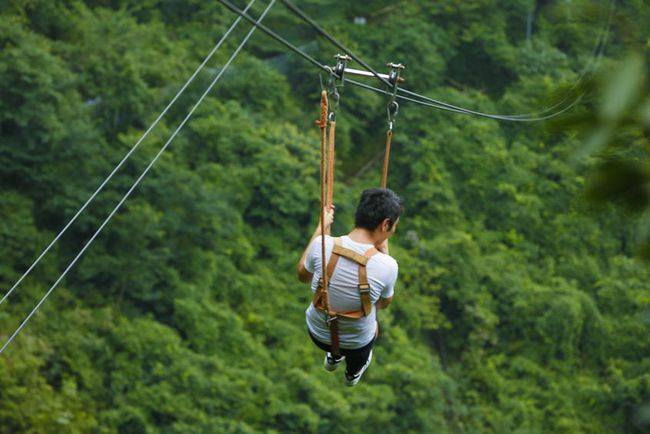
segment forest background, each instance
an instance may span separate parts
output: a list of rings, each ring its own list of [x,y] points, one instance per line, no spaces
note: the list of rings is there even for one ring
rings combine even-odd
[[[311,291],[295,279],[295,264],[317,220],[319,204],[318,71],[259,31],[130,199],[13,343],[0,356],[0,433],[362,433],[643,433],[650,429],[650,270],[642,258],[650,221],[644,214],[648,185],[626,196],[620,186],[646,178],[650,111],[643,82],[648,66],[650,7],[645,0],[616,2],[604,55],[599,61],[595,45],[608,19],[609,2],[508,0],[368,1],[312,0],[297,2],[336,37],[378,69],[388,61],[404,62],[408,88],[465,107],[496,113],[526,113],[554,104],[596,63],[602,78],[584,77],[577,88],[591,92],[556,123],[512,123],[474,117],[403,103],[397,122],[389,185],[404,198],[406,211],[390,250],[401,266],[394,304],[380,316],[381,333],[373,364],[357,388],[344,388],[342,377],[322,371],[322,354],[309,341],[303,319]],[[236,17],[214,0],[0,0],[0,289],[7,291],[133,145]],[[4,342],[68,264],[171,133],[250,27],[242,23],[191,87],[106,188],[0,310],[0,341]],[[346,86],[342,91],[337,137],[336,234],[349,230],[360,191],[379,182],[387,97]],[[331,64],[336,51],[278,2],[264,23],[324,63]],[[264,1],[252,7],[260,15]]]

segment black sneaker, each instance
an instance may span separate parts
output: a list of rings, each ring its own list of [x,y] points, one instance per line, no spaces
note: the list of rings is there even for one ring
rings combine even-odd
[[[346,370],[345,376],[346,384],[348,386],[355,386],[360,380],[362,376],[365,371],[369,366],[372,360],[372,350],[371,350],[367,361],[357,373],[351,376]]]
[[[340,358],[336,358],[329,352],[327,352],[325,356],[324,363],[323,365],[326,370],[331,372],[337,369],[341,362],[345,360],[345,356],[341,356]]]

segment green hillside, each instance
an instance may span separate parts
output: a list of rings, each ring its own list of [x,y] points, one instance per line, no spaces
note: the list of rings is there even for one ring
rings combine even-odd
[[[394,303],[380,315],[381,333],[372,365],[357,388],[346,388],[341,377],[322,370],[322,353],[309,340],[303,314],[311,299],[309,287],[296,281],[295,265],[318,219],[320,146],[317,125],[320,82],[317,69],[258,30],[219,82],[130,197],[13,342],[0,355],[0,433],[229,433],[642,434],[650,428],[650,267],[637,256],[648,233],[643,201],[634,217],[609,202],[596,207],[584,197],[602,155],[587,148],[593,125],[582,122],[601,102],[593,91],[556,122],[510,122],[465,115],[402,101],[395,129],[389,186],[404,198],[405,212],[390,250],[401,266]],[[216,0],[1,0],[0,5],[0,293],[8,291],[144,133],[236,18]],[[648,72],[650,6],[646,0],[625,1],[609,12],[609,1],[447,0],[363,1],[309,0],[295,2],[336,38],[383,73],[387,62],[404,62],[407,89],[480,112],[515,114],[539,111],[580,90],[599,86],[589,73],[597,68],[604,78],[630,50],[646,54],[642,69]],[[243,21],[177,102],[45,258],[0,307],[0,346],[5,342],[69,264],[160,149],[251,27]],[[379,183],[386,125],[386,96],[345,85],[337,119],[336,234],[348,233],[361,190]],[[322,63],[332,65],[338,50],[278,2],[263,22]],[[650,125],[635,136],[634,159],[645,172]],[[258,1],[250,13],[258,17],[267,3]]]

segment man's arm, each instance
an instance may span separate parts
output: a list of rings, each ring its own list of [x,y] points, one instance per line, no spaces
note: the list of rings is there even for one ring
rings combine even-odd
[[[304,283],[308,283],[312,281],[313,274],[306,269],[304,264],[312,242],[314,241],[314,239],[321,235],[321,226],[320,220],[310,239],[298,263],[297,268],[297,272],[298,280]],[[328,233],[331,225],[334,219],[334,209],[332,208],[331,210],[325,213],[325,221],[326,233]]]
[[[394,270],[393,268],[391,271],[392,276],[388,277],[389,281],[386,286],[382,292],[382,294],[375,305],[377,310],[386,309],[389,307],[393,300],[394,288],[397,278],[398,269],[397,262],[395,262]],[[376,247],[383,253],[388,254],[388,240],[386,240],[381,244]]]

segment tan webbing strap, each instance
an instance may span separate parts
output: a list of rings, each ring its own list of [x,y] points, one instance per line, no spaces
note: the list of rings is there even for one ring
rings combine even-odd
[[[322,303],[323,282],[322,277],[319,282],[318,287],[314,295],[313,302],[314,306],[326,311],[326,307]],[[329,282],[333,274],[335,268],[338,262],[339,256],[335,254],[332,254],[327,264],[326,275],[327,273],[327,281]]]
[[[354,319],[359,319],[372,313],[372,305],[370,295],[370,288],[368,283],[366,265],[370,258],[378,252],[374,247],[368,250],[362,255],[355,252],[349,249],[342,247],[342,242],[340,238],[334,238],[334,244],[332,253],[326,267],[325,279],[321,279],[318,287],[314,295],[313,303],[316,308],[327,313],[332,345],[332,353],[336,354],[334,350],[335,348],[340,351],[340,346],[338,330],[337,318],[342,317]],[[362,309],[357,311],[343,312],[335,312],[329,307],[328,288],[324,288],[324,282],[329,283],[338,262],[338,258],[342,256],[359,264],[359,291]]]
[[[328,319],[331,341],[331,351],[334,356],[340,357],[340,345],[338,329],[338,316],[330,314]]]
[[[338,321],[337,321],[339,314],[333,311],[329,303],[329,299],[327,299],[326,311],[327,313],[330,332],[332,354],[339,358],[340,354],[340,346],[338,328]],[[332,252],[327,265],[326,275],[326,279],[322,279],[328,286],[325,290],[328,298],[329,284],[330,280],[338,261],[339,256]],[[334,238],[334,247],[341,242],[339,238]],[[323,261],[325,258],[323,255]]]
[[[329,282],[333,274],[335,268],[338,262],[339,256],[333,251],[327,264],[326,275],[327,273],[327,281]],[[314,295],[313,302],[314,306],[319,308],[322,310],[327,310],[327,308],[321,303],[322,299],[322,295],[323,279],[321,278],[317,290]],[[335,248],[338,244],[340,247],[341,243],[340,238],[334,238]]]
[[[333,253],[337,255],[342,256],[355,262],[361,266],[365,266],[367,263],[369,258],[354,251],[350,249],[343,247],[339,245],[335,245],[333,249]]]
[[[370,294],[370,288],[367,277],[367,270],[366,266],[360,264],[358,272],[359,276],[359,291],[363,313],[366,316],[370,314],[372,310],[372,306]],[[378,253],[377,249],[373,247],[365,252],[363,256],[366,260],[366,262],[374,255]]]
[[[327,205],[328,211],[332,209],[333,203],[333,195],[334,175],[335,153],[335,140],[336,122],[331,120],[329,124],[328,139],[328,153],[327,176]]]
[[[388,173],[389,167],[390,151],[392,139],[392,132],[389,128],[386,133],[386,138],[385,151],[383,167],[381,182],[381,188],[385,189],[387,185]]]
[[[320,304],[325,308],[329,325],[331,337],[331,351],[334,356],[340,356],[338,329],[336,321],[337,316],[330,315],[331,309],[328,296],[329,280],[326,272],[325,265],[326,256],[325,251],[325,208],[327,203],[326,190],[326,134],[328,107],[327,91],[321,91],[321,115],[318,123],[320,128],[321,136],[321,207],[320,211],[321,231],[321,273],[322,283],[318,289],[315,297]]]
[[[339,256],[333,252],[327,265],[327,269],[328,281],[330,281],[333,274],[335,268],[338,262]]]
[[[366,316],[362,310],[356,310],[358,311],[342,312],[337,312],[338,316],[353,319],[359,319],[365,316]]]

